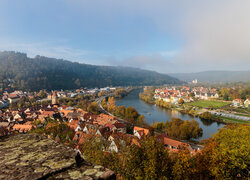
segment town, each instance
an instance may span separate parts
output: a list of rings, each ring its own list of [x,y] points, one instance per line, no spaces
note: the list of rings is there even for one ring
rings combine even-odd
[[[119,148],[122,143],[128,142],[131,144],[125,144],[128,146],[132,144],[140,145],[139,140],[154,134],[150,129],[136,126],[132,126],[132,132],[128,133],[128,125],[130,129],[132,125],[127,122],[122,122],[112,115],[102,113],[97,115],[90,112],[85,111],[81,109],[66,105],[60,105],[58,102],[58,98],[63,97],[75,97],[79,95],[93,94],[104,93],[109,93],[120,88],[100,88],[102,89],[81,90],[77,90],[74,92],[67,93],[62,91],[55,91],[48,93],[46,98],[38,101],[42,102],[49,99],[51,103],[45,104],[41,103],[40,105],[32,106],[25,109],[19,108],[12,110],[8,108],[0,112],[0,119],[1,117],[0,126],[1,130],[0,135],[3,136],[19,133],[27,133],[37,128],[43,128],[46,130],[58,126],[57,122],[65,123],[69,127],[69,131],[74,133],[71,136],[74,143],[74,148],[78,148],[91,137],[96,137],[105,139],[107,142],[107,147],[104,148],[104,151],[111,152],[119,152]],[[171,152],[175,152],[181,149],[188,147],[191,154],[197,153],[201,148],[197,146],[191,147],[189,143],[172,139],[165,134],[157,134],[159,141],[163,142],[166,148],[168,148]],[[11,93],[3,92],[2,102],[7,101],[12,104],[24,97],[33,98],[39,98],[37,93],[27,93],[20,91],[15,91]],[[55,141],[60,141],[59,136],[54,137]],[[48,134],[48,137],[53,138],[54,135]]]
[[[234,87],[226,88],[222,87],[218,88],[212,88],[208,86],[202,86],[193,85],[189,86],[163,86],[159,88],[145,87],[144,92],[140,94],[140,98],[148,103],[155,104],[164,108],[172,109],[195,116],[199,116],[203,118],[209,118],[207,115],[209,113],[210,118],[219,121],[226,123],[250,121],[250,115],[249,111],[250,107],[250,100],[247,89],[237,89]],[[206,117],[201,115],[205,112]],[[241,92],[241,96],[239,92]]]

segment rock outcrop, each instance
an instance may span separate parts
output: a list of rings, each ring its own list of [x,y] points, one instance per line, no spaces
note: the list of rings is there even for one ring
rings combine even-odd
[[[0,140],[0,162],[1,166],[0,171],[0,179],[16,180],[17,179],[115,179],[115,175],[113,171],[108,170],[101,166],[97,166],[87,162],[83,159],[78,159],[80,158],[76,151],[70,148],[57,143],[54,141],[43,136],[38,135],[34,134],[18,134],[20,135],[11,136],[4,138]]]

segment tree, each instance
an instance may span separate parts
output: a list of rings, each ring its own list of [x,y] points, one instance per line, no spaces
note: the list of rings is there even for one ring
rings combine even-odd
[[[203,112],[200,116],[200,118],[207,119],[207,120],[211,120],[213,118],[211,113],[209,112]]]
[[[184,102],[184,101],[181,97],[178,101],[179,104],[183,104]]]
[[[87,107],[88,112],[92,112],[92,113],[97,115],[98,113],[99,115],[99,107],[97,102],[93,102],[89,104],[88,109]]]
[[[153,127],[155,130],[162,131],[165,129],[165,123],[163,122],[157,122],[153,124]]]
[[[114,97],[109,97],[108,100],[108,110],[111,114],[112,113],[115,111],[116,107]]]
[[[106,98],[104,98],[101,103],[102,107],[105,109],[109,108],[108,107],[106,100]]]
[[[104,95],[104,91],[100,91],[98,94],[98,97],[100,97]]]
[[[123,118],[125,117],[126,110],[125,106],[119,106],[116,108],[115,115],[120,117]]]
[[[42,99],[48,96],[47,95],[43,90],[40,90],[38,94],[37,95],[38,97]]]
[[[164,148],[163,144],[158,142],[153,136],[150,136],[140,142],[140,146],[133,145],[128,148],[125,155],[126,156],[125,161],[124,173],[122,175],[127,179],[163,179],[167,177],[170,177],[171,173],[171,160],[168,154],[168,151]]]
[[[131,124],[135,124],[136,123],[136,119],[139,117],[139,113],[134,109],[136,108],[134,108],[130,106],[126,108],[125,119],[129,121]]]
[[[250,149],[250,138],[249,134],[250,130],[250,125],[231,125],[222,129],[216,134],[214,136],[211,141],[206,144],[204,149],[209,153],[203,155],[208,156],[209,164],[208,168],[213,176],[217,177],[218,179],[222,179],[235,178],[239,176],[244,179],[244,176],[246,179],[249,175],[249,161],[250,157],[249,153]],[[216,145],[210,145],[214,143]]]
[[[172,118],[169,123],[168,120],[165,125],[167,133],[170,136],[182,139],[186,139],[187,140],[193,138],[197,138],[202,136],[203,132],[202,128],[199,127],[199,123],[198,122],[194,120],[188,121],[189,120],[184,121],[178,118]]]
[[[188,149],[181,149],[183,150],[179,150],[176,154],[173,155],[174,164],[172,169],[172,174],[175,179],[184,179],[188,180],[189,179],[193,179],[195,172],[196,174],[196,169],[194,165],[194,163],[192,163],[192,161],[190,153]]]

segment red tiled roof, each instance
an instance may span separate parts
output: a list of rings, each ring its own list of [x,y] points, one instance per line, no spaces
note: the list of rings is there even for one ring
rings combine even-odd
[[[186,146],[186,144],[182,142],[172,139],[166,137],[165,136],[163,140],[165,145],[172,146],[178,149]]]
[[[134,126],[134,130],[136,130],[141,136],[141,132],[143,132],[143,135],[148,135],[149,133],[149,129],[142,128],[140,127]]]
[[[27,125],[23,124],[25,125],[20,124],[16,124],[13,126],[13,130],[16,130],[20,132],[26,132],[31,130],[32,126],[33,125]]]

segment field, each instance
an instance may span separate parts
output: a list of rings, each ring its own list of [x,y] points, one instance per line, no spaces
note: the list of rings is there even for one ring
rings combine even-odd
[[[222,107],[231,104],[228,102],[212,101],[204,100],[199,100],[201,101],[196,101],[188,103],[187,103],[188,105],[200,107],[205,108],[220,108]]]

